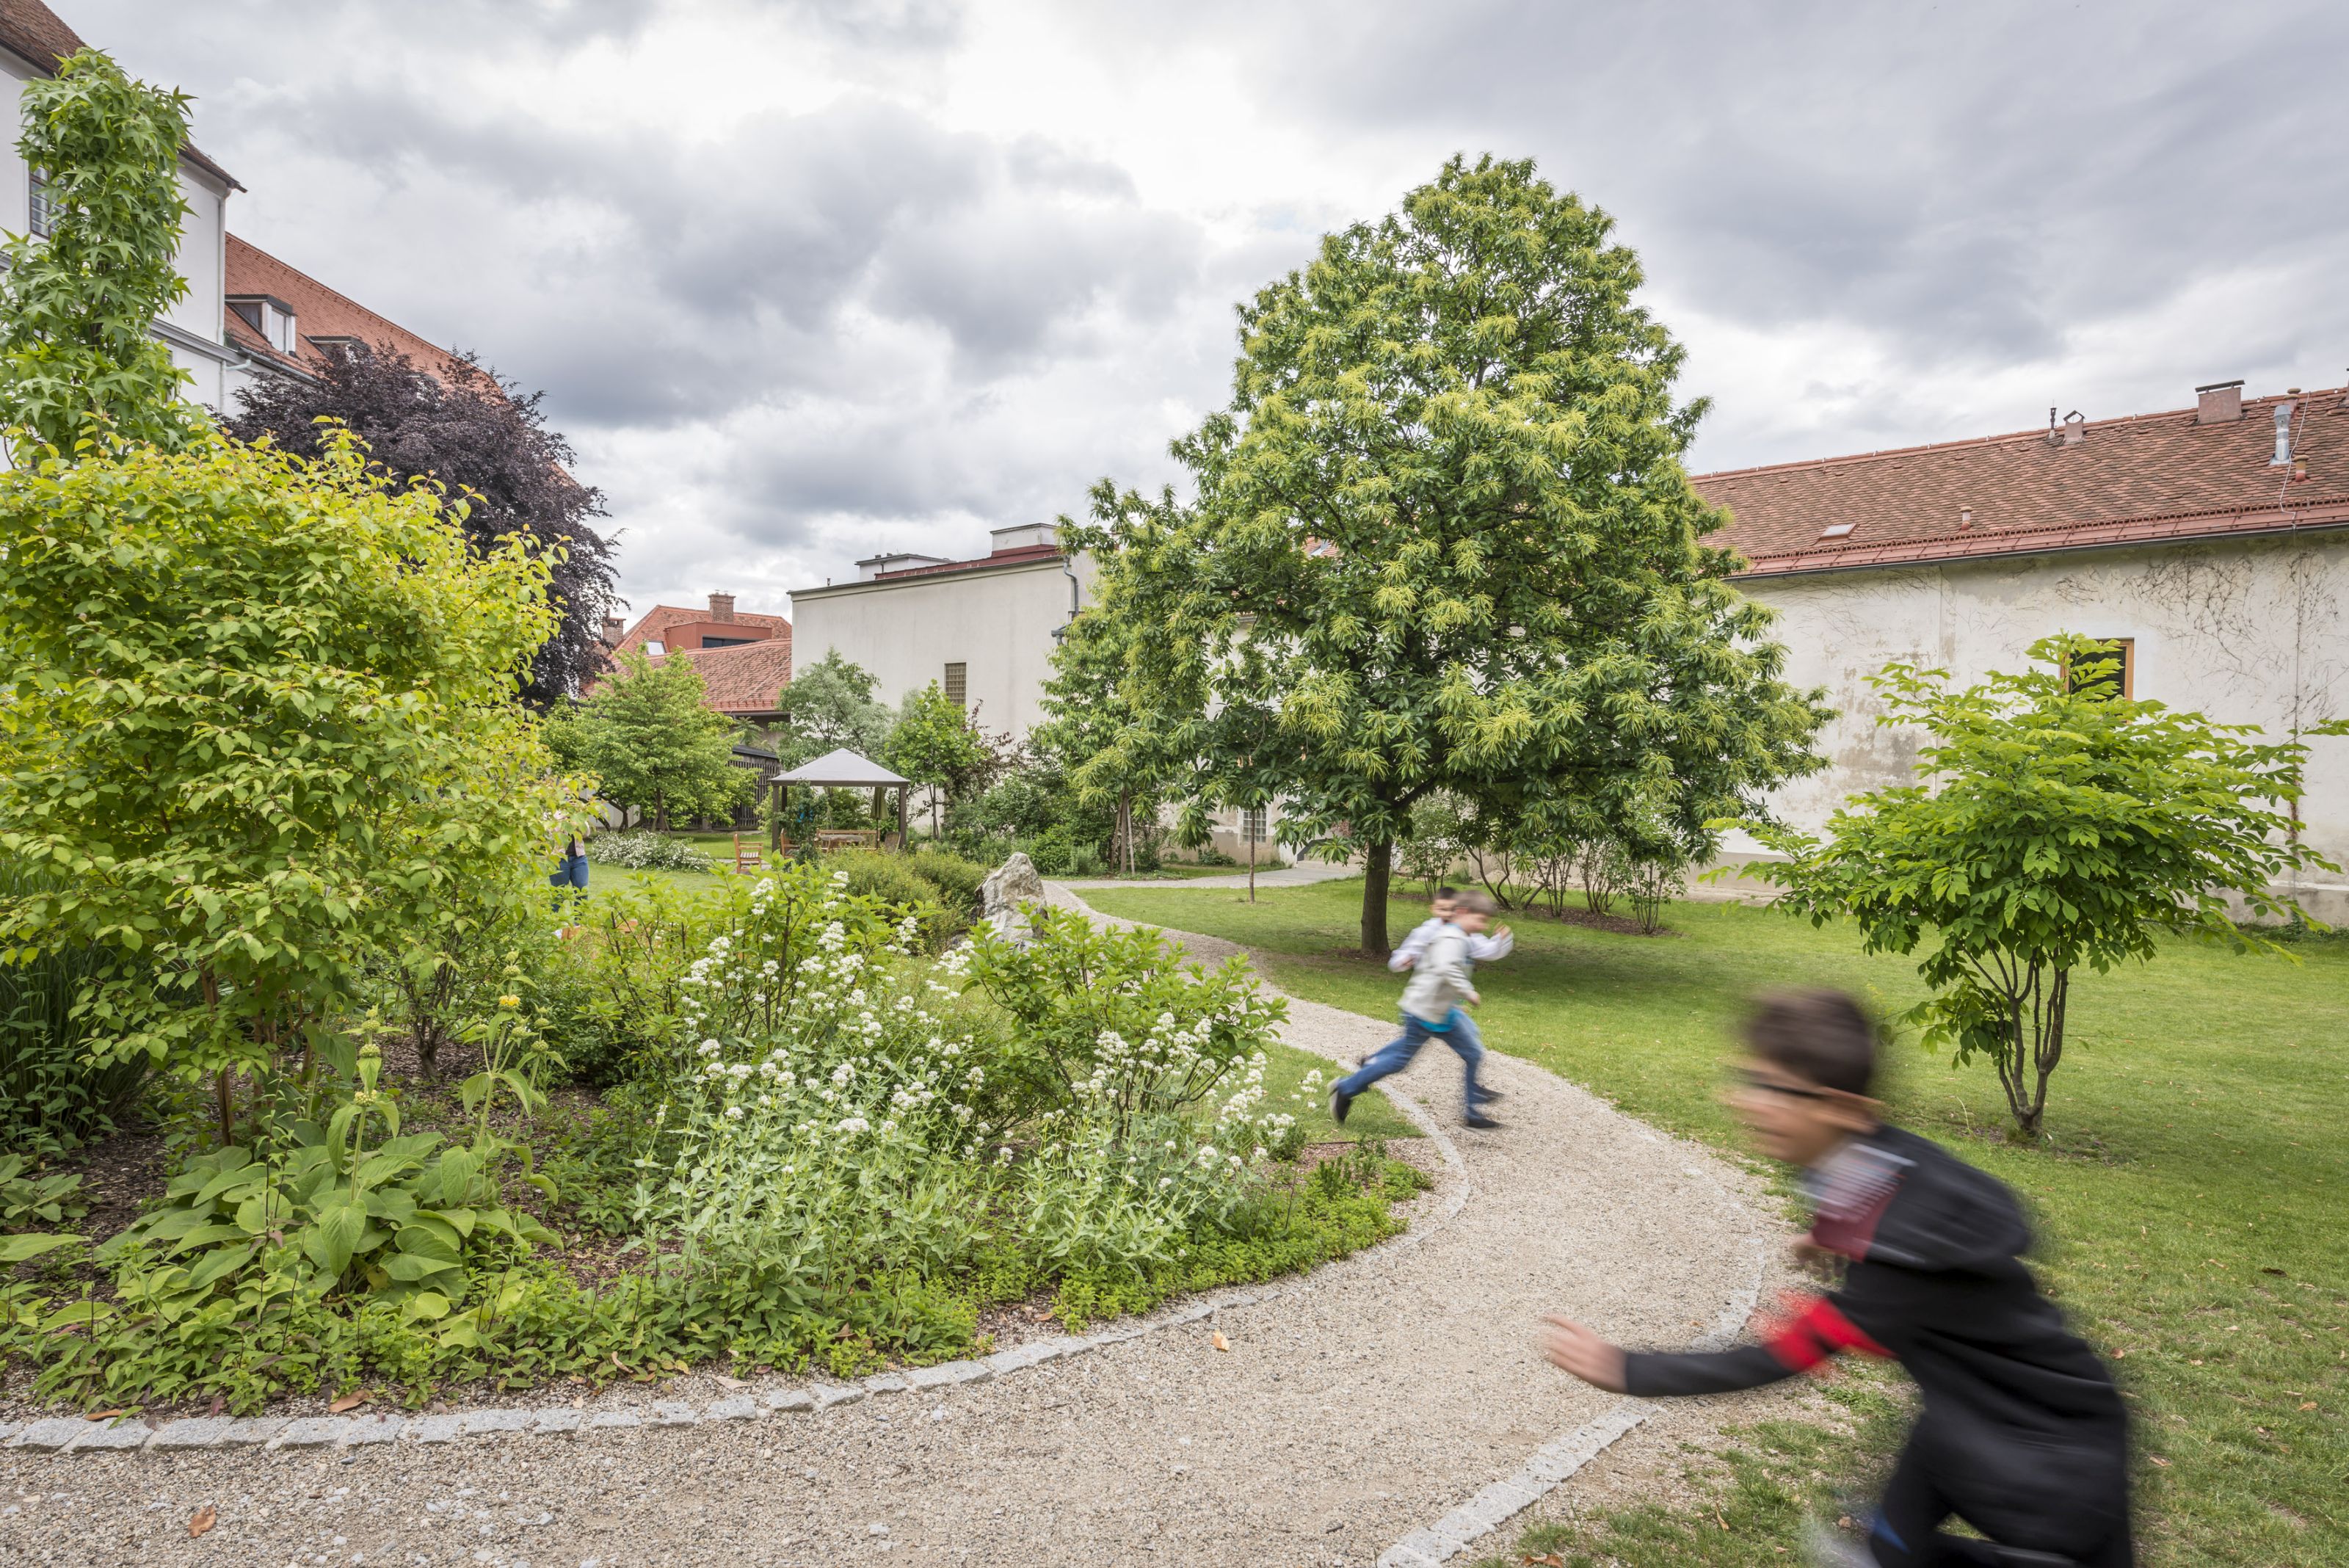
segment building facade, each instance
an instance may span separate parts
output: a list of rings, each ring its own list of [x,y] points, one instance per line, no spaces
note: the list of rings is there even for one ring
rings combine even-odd
[[[1788,649],[1788,680],[1825,687],[1838,716],[1819,739],[1829,768],[1777,792],[1771,807],[1793,825],[1816,830],[1850,793],[1912,781],[1920,732],[1878,723],[1884,708],[1868,679],[1895,660],[1946,669],[1961,682],[2024,667],[2031,644],[2061,630],[2110,641],[2121,657],[2126,693],[2284,739],[2349,711],[2349,395],[2340,389],[2245,399],[2238,383],[2200,389],[2196,407],[1966,441],[1697,476],[1699,489],[1734,516],[1725,539],[1748,559],[1738,586],[1781,614],[1774,637]],[[2300,816],[2302,839],[2334,861],[2349,866],[2349,739],[2315,737]],[[2319,873],[2283,888],[2328,923],[2349,918],[2349,876]]]
[[[1046,718],[1041,703],[1057,636],[1085,601],[1091,566],[1060,549],[1050,524],[996,529],[989,556],[960,562],[904,554],[859,561],[857,580],[792,592],[792,631],[802,666],[834,651],[874,675],[876,698],[894,706],[933,681],[975,713],[982,729],[1021,737]]]

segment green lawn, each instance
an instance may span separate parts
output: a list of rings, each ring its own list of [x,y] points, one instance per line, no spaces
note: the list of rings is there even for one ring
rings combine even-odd
[[[2041,1218],[2043,1275],[2085,1334],[2111,1354],[2141,1420],[2141,1509],[2147,1562],[2196,1565],[2349,1563],[2349,1230],[2340,1210],[2348,1180],[2349,941],[2302,943],[2299,963],[2170,942],[2151,965],[2074,983],[2071,1043],[2050,1098],[2051,1147],[2026,1148],[1994,1141],[2006,1115],[1988,1068],[1958,1070],[1912,1046],[1897,1054],[1887,1094],[1896,1116],[2016,1186]],[[1538,919],[1518,919],[1516,955],[1479,971],[1488,1044],[1539,1062],[1658,1125],[1734,1148],[1737,1135],[1716,1094],[1744,1000],[1767,989],[1838,985],[1896,1011],[1921,995],[1909,960],[1862,957],[1851,934],[1737,905],[1675,905],[1663,937],[1619,936]],[[1225,890],[1103,889],[1089,900],[1109,913],[1237,940],[1264,951],[1275,981],[1299,995],[1386,1018],[1400,989],[1383,968],[1352,954],[1360,882],[1259,891],[1257,905]],[[1755,1542],[1688,1533],[1699,1562],[1746,1562]],[[1398,898],[1390,916],[1398,937],[1425,907]]]
[[[1128,875],[1122,872],[1104,872],[1092,875],[1058,877],[1050,879],[1077,884],[1108,881],[1142,880],[1185,881],[1196,878],[1247,875],[1247,867],[1163,864],[1157,870]],[[1259,867],[1260,872],[1279,868],[1268,864]]]

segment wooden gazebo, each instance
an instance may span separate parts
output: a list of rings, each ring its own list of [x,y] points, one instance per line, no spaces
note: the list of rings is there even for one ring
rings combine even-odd
[[[779,855],[783,852],[783,790],[792,784],[821,788],[863,788],[873,790],[875,815],[882,810],[884,792],[893,789],[896,792],[897,846],[905,843],[908,794],[913,783],[872,760],[846,749],[838,749],[802,765],[777,773],[770,780],[772,800],[771,849]],[[874,835],[860,830],[819,828],[813,836],[817,847],[824,848],[872,844]]]

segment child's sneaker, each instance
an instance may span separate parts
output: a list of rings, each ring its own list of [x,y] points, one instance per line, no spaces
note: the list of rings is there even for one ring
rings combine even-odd
[[[1340,1126],[1344,1125],[1354,1096],[1344,1092],[1339,1085],[1333,1084],[1330,1091],[1330,1108],[1332,1118]]]

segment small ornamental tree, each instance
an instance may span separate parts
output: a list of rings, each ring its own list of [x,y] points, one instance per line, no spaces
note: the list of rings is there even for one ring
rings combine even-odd
[[[429,478],[468,504],[459,516],[469,542],[484,554],[518,534],[549,557],[552,602],[559,616],[556,630],[534,659],[523,696],[539,707],[575,694],[605,667],[600,623],[614,603],[609,543],[587,522],[604,512],[601,493],[572,477],[569,442],[545,424],[542,393],[527,393],[462,355],[425,368],[390,347],[355,344],[332,347],[308,379],[270,377],[245,389],[226,428],[243,440],[270,436],[286,450],[314,454],[336,421],[365,440],[373,459],[396,479]]]
[[[1309,265],[1265,287],[1243,309],[1231,403],[1173,445],[1197,484],[1191,505],[1096,487],[1090,525],[1067,528],[1069,543],[1119,566],[1132,650],[1122,695],[1170,754],[1197,761],[1185,782],[1191,836],[1205,808],[1279,803],[1286,842],[1362,857],[1361,949],[1384,956],[1389,871],[1417,801],[1444,789],[1495,818],[1579,817],[1668,832],[1683,859],[1711,848],[1710,820],[1755,812],[1769,787],[1822,764],[1808,745],[1826,710],[1781,680],[1785,650],[1769,639],[1773,614],[1729,584],[1736,557],[1704,540],[1728,520],[1692,486],[1682,461],[1704,404],[1673,398],[1684,351],[1635,298],[1642,272],[1605,214],[1537,178],[1529,162],[1454,160],[1389,216],[1328,235]]]
[[[550,724],[549,742],[564,765],[595,774],[605,799],[650,816],[657,829],[667,832],[673,819],[729,816],[752,786],[753,775],[734,763],[733,748],[743,733],[739,722],[706,707],[706,683],[691,659],[673,655],[657,663],[633,649],[620,655],[620,669],[587,699]]]
[[[1136,872],[1141,824],[1154,822],[1173,782],[1187,773],[1186,760],[1166,747],[1166,736],[1137,701],[1137,684],[1132,680],[1136,621],[1126,610],[1122,559],[1114,556],[1102,562],[1094,585],[1095,606],[1069,621],[1055,649],[1042,702],[1048,719],[1030,734],[1030,748],[1058,769],[1081,803],[1115,812],[1109,847],[1112,867],[1129,874]]]
[[[1935,993],[1909,1013],[1930,1045],[1992,1062],[2017,1126],[2027,1138],[2042,1133],[2049,1084],[2065,1048],[2072,974],[2153,958],[2158,933],[2187,932],[2249,950],[2283,950],[2233,920],[2230,896],[2266,919],[2299,919],[2301,911],[2270,889],[2289,870],[2335,867],[2298,842],[2288,807],[2300,796],[2307,748],[2300,740],[2258,744],[2253,731],[2116,695],[2113,663],[2087,639],[2058,635],[2032,647],[2033,670],[1953,690],[1947,672],[1895,663],[1871,680],[1887,704],[1880,724],[1921,726],[1931,738],[1918,754],[1924,783],[1856,794],[1832,818],[1824,839],[1760,821],[1742,825],[1786,860],[1745,868],[1785,888],[1775,905],[1819,923],[1847,916],[1858,924],[1867,950],[1907,954],[1930,942],[1920,973]]]
[[[543,856],[564,826],[562,798],[532,720],[512,699],[531,656],[551,629],[544,563],[516,542],[483,558],[471,552],[435,493],[389,485],[347,434],[314,462],[213,436],[175,452],[142,446],[0,473],[0,853],[24,859],[47,883],[0,899],[0,962],[80,945],[126,961],[87,985],[78,1005],[99,1059],[144,1057],[181,1077],[213,1075],[222,1138],[233,1142],[233,1075],[309,1049],[354,1002],[367,959],[432,944],[468,887],[512,884],[515,866]]]
[[[152,321],[188,292],[173,264],[188,207],[178,184],[178,156],[186,136],[187,97],[132,81],[107,56],[86,48],[63,61],[56,77],[35,77],[22,88],[23,131],[17,144],[47,213],[47,234],[9,236],[0,284],[0,417],[19,465],[36,462],[43,446],[71,457],[85,439],[100,448],[121,442],[144,442],[176,450],[206,427],[201,413],[180,397],[188,379],[150,329]]]
[[[874,697],[876,681],[872,674],[833,650],[796,671],[778,700],[777,749],[786,769],[835,750],[845,749],[879,761],[895,719],[888,708]]]
[[[946,694],[937,681],[907,695],[885,747],[887,765],[911,781],[930,786],[933,836],[941,831],[939,815],[942,799],[961,800],[981,789],[998,766],[998,756],[969,711]]]

